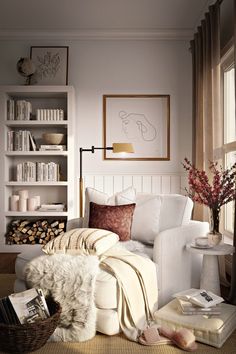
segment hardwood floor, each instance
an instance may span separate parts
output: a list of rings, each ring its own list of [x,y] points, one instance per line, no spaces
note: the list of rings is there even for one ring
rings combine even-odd
[[[18,253],[0,253],[0,273],[3,274],[14,274],[15,272],[15,260],[17,256]]]

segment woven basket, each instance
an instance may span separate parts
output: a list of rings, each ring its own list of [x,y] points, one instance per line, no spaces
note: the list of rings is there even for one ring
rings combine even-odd
[[[47,304],[51,315],[49,318],[29,324],[8,325],[6,324],[0,323],[0,350],[7,352],[14,353],[24,353],[36,350],[40,348],[45,344],[56,328],[58,323],[61,311],[61,308],[59,304],[51,299],[47,299]]]

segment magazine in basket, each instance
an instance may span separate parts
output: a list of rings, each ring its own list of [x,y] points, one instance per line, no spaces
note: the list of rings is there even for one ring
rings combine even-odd
[[[21,324],[35,322],[35,321],[47,318],[50,316],[48,308],[46,302],[45,298],[41,289],[32,288],[22,292],[9,295],[8,297]]]

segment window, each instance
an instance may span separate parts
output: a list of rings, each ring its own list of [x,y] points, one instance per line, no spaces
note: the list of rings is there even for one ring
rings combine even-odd
[[[236,132],[235,109],[235,72],[233,54],[233,47],[225,56],[222,61],[223,79],[223,102],[224,136],[223,155],[224,165],[226,168],[232,166],[236,161]],[[233,236],[234,224],[234,202],[231,202],[225,205],[224,212],[224,233],[229,236]]]
[[[234,67],[233,67],[228,70],[224,71],[224,144],[228,144],[236,141],[236,134],[235,113],[235,78],[234,80],[235,71]]]

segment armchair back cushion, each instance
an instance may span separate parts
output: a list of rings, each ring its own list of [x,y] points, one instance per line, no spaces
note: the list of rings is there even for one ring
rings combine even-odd
[[[153,244],[155,238],[158,233],[167,229],[178,227],[182,225],[188,224],[191,219],[193,204],[192,200],[185,196],[177,194],[162,194],[156,195],[149,193],[137,193],[133,187],[130,187],[112,196],[89,187],[85,192],[85,214],[83,223],[83,227],[88,227],[89,223],[89,214],[90,202],[103,205],[120,205],[136,203],[136,206],[134,211],[131,232],[131,239],[137,240],[147,244]]]
[[[138,241],[149,244],[153,244],[155,238],[159,231],[161,205],[162,201],[160,195],[144,194],[138,194],[136,200],[136,206],[134,211],[133,220],[131,231],[131,238]]]
[[[160,221],[159,230],[160,232],[167,229],[174,228],[179,226],[188,224],[191,219],[193,204],[192,200],[188,197],[176,194],[161,194],[162,201],[160,215]]]

